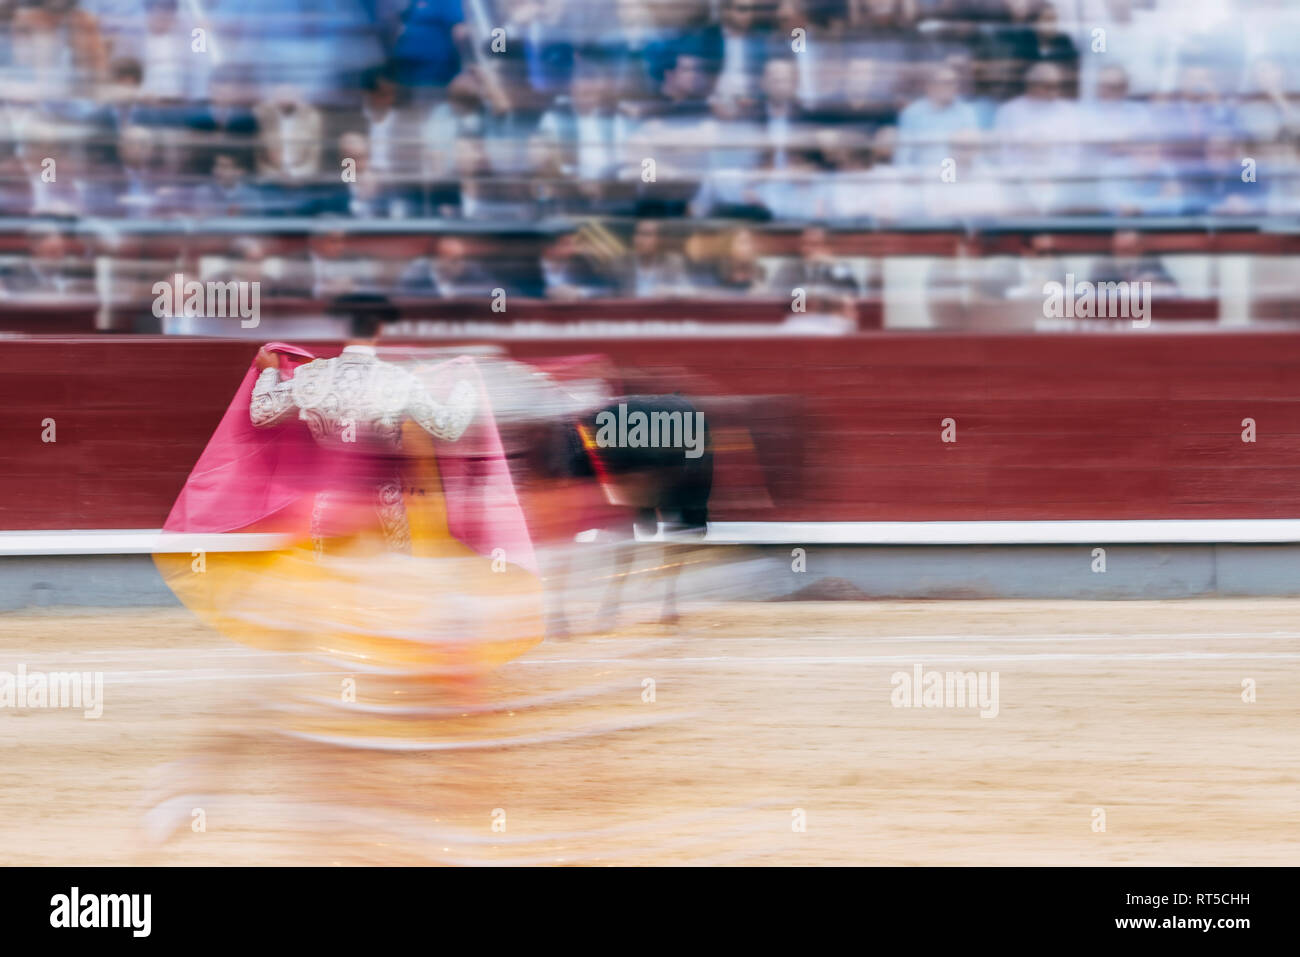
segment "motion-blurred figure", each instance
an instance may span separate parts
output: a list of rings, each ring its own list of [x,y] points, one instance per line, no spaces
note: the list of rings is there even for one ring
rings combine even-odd
[[[210,554],[197,574],[189,556],[160,554],[156,559],[169,585],[189,608],[222,633],[256,647],[309,651],[429,678],[474,676],[521,653],[541,640],[540,589],[533,551],[482,380],[470,359],[421,364],[381,359],[372,337],[383,313],[356,307],[357,336],[336,357],[322,358],[278,342],[262,348],[166,522],[165,532],[263,532],[281,535],[282,546],[267,552]]]

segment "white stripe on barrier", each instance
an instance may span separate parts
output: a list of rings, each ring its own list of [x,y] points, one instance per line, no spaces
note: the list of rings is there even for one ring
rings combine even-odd
[[[875,545],[995,545],[1060,544],[1277,543],[1300,542],[1300,519],[1210,519],[1202,520],[968,521],[932,522],[710,522],[704,540],[705,544]],[[638,536],[638,540],[689,542],[691,537],[665,533],[662,526],[654,536]]]
[[[0,531],[0,556],[107,555],[168,553],[265,551],[284,546],[289,540],[286,536],[261,533],[166,533],[156,529],[130,529],[126,530],[68,530]]]
[[[1247,543],[1300,543],[1300,519],[1207,519],[1195,520],[968,521],[935,522],[710,522],[705,538],[659,529],[653,537],[637,533],[637,541],[662,541],[716,545],[969,545]],[[290,544],[289,536],[261,533],[165,533],[155,529],[104,530],[0,531],[0,556],[24,556],[266,551]]]

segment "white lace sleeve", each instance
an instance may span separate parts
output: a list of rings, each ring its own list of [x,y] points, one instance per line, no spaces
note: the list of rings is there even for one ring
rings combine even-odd
[[[407,413],[422,428],[437,438],[454,441],[460,438],[474,417],[477,405],[477,392],[471,382],[462,380],[454,386],[445,405],[432,397],[422,385],[417,384],[412,392]]]
[[[270,367],[262,370],[254,385],[250,406],[250,420],[255,427],[262,428],[277,424],[291,416],[296,409],[292,395],[292,380],[281,381],[277,369]]]

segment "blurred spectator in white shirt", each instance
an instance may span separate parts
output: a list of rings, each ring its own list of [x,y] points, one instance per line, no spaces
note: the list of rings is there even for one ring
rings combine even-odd
[[[994,130],[1002,144],[1002,164],[1009,167],[1035,168],[1041,171],[1069,171],[1077,154],[1074,149],[1079,130],[1076,104],[1061,97],[1065,80],[1062,70],[1052,63],[1037,63],[1028,70],[1025,80],[1025,93],[1003,104],[996,113]]]
[[[143,65],[142,95],[153,100],[200,100],[206,97],[213,54],[206,50],[199,52],[192,50],[192,31],[201,25],[189,17],[178,16],[178,0],[144,0],[146,14],[144,33],[132,42],[124,38],[119,44],[120,52],[132,54]]]
[[[259,173],[269,178],[285,181],[301,181],[313,176],[320,170],[324,133],[323,119],[319,110],[307,104],[300,92],[290,87],[281,87],[268,101],[258,106],[255,111],[259,130]]]
[[[900,161],[906,165],[938,168],[944,159],[952,155],[949,143],[952,136],[960,131],[973,130],[979,125],[974,109],[958,99],[959,78],[956,70],[944,64],[934,69],[927,80],[925,96],[913,102],[901,111],[898,124]]]
[[[1079,103],[1078,115],[1080,127],[1079,137],[1089,151],[1087,159],[1112,156],[1127,143],[1153,136],[1154,116],[1147,104],[1128,99],[1128,78],[1123,66],[1112,64],[1099,71],[1096,77],[1095,98]]]
[[[1000,169],[990,158],[979,131],[970,129],[954,133],[950,140],[953,178],[948,182],[938,174],[938,166],[924,177],[921,204],[925,217],[938,220],[994,219],[1030,211],[1020,197],[1004,183]]]
[[[681,253],[667,249],[663,233],[663,225],[659,220],[641,219],[635,225],[630,253],[623,270],[619,290],[621,295],[640,298],[667,298],[687,295],[690,291],[685,261]]]
[[[579,179],[592,181],[610,178],[617,172],[623,161],[623,147],[629,131],[627,119],[610,108],[610,91],[608,79],[593,67],[577,72],[572,82],[569,103],[556,106],[543,116],[538,130],[559,148],[568,172]]]

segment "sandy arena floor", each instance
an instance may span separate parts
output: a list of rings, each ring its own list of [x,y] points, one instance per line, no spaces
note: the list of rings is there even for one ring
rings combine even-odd
[[[386,676],[323,671],[304,659],[253,652],[206,630],[184,610],[0,615],[0,671],[104,671],[104,711],[97,721],[71,710],[0,710],[0,847],[6,864],[458,863],[969,864],[1295,864],[1300,857],[1300,600],[1057,602],[740,603],[684,608],[678,629],[642,624],[611,635],[545,644],[480,686],[430,697]],[[974,708],[898,708],[891,705],[891,675],[923,669],[998,672],[998,715],[983,719]],[[285,730],[419,749],[394,752],[345,747],[287,736]],[[396,718],[377,709],[406,700],[441,703],[442,711]],[[363,711],[337,704],[349,676]],[[1256,701],[1243,702],[1243,679],[1254,679]],[[282,710],[314,694],[320,706]]]

